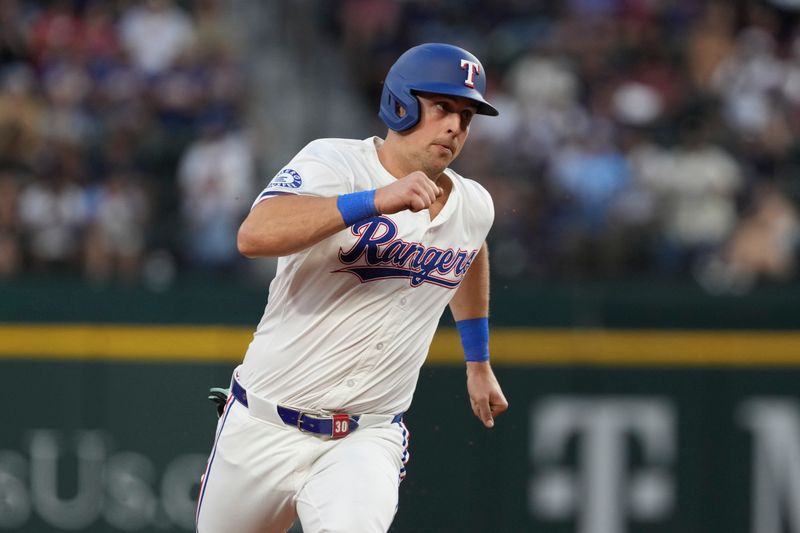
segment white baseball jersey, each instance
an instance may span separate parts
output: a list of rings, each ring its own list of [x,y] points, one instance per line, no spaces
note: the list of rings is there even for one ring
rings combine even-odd
[[[394,414],[408,410],[420,371],[442,314],[481,247],[493,222],[494,207],[486,189],[448,169],[446,173],[453,182],[452,190],[440,213],[432,221],[428,210],[381,215],[347,228],[307,249],[279,259],[277,273],[270,285],[268,303],[239,371],[242,384],[251,392],[274,402],[311,412],[334,412]],[[396,180],[379,162],[377,148],[383,140],[376,137],[363,140],[325,139],[310,142],[280,171],[256,200],[256,204],[276,195],[295,194],[329,197],[383,187]]]

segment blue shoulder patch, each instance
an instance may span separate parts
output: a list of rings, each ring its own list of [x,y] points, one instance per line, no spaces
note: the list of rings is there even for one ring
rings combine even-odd
[[[302,185],[302,179],[299,173],[289,168],[285,168],[276,175],[269,184],[268,187],[277,187],[297,189]]]

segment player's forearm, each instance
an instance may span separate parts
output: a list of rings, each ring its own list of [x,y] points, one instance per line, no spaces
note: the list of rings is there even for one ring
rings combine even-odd
[[[288,255],[302,250],[317,243],[341,230],[345,227],[341,214],[337,207],[337,199],[306,196],[282,196],[265,200],[253,209],[240,227],[237,238],[237,245],[240,252],[247,257],[276,257]]]
[[[487,317],[489,312],[489,270],[488,249],[485,243],[475,258],[450,303],[451,313],[456,321],[465,320],[482,317]]]

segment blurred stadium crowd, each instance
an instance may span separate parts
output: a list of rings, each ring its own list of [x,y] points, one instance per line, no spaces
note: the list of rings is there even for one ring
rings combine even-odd
[[[501,110],[500,118],[474,121],[469,144],[454,168],[488,186],[498,212],[490,239],[494,274],[504,278],[587,279],[657,276],[695,279],[710,291],[744,292],[760,280],[794,281],[800,235],[800,1],[583,0],[342,0],[312,3],[318,16],[307,23],[326,38],[315,42],[335,45],[366,108],[376,110],[382,77],[395,58],[409,46],[426,41],[453,42],[479,55],[490,77],[489,100]],[[226,1],[4,1],[0,3],[0,276],[57,271],[79,273],[95,280],[139,278],[149,267],[155,275],[174,261],[180,271],[232,272],[240,264],[233,236],[254,194],[283,163],[262,160],[243,111],[256,98],[242,64],[242,46],[223,11]]]
[[[197,1],[186,7],[166,0],[143,2],[71,1],[31,2],[6,0],[0,3],[0,273],[7,276],[22,272],[79,273],[93,280],[137,279],[147,264],[162,271],[173,267],[173,257],[186,257],[185,264],[218,269],[230,265],[237,252],[230,236],[252,196],[253,155],[239,119],[246,96],[246,81],[238,61],[234,29],[227,26],[218,0]]]

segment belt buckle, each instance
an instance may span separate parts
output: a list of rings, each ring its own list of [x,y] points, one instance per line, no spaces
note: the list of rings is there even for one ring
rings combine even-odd
[[[335,414],[322,420],[330,420],[331,425],[329,437],[333,439],[339,439],[348,435],[351,430],[351,424],[350,415],[346,414]],[[299,411],[296,423],[297,429],[302,432],[319,433],[321,432],[317,431],[308,430],[303,427],[303,416],[310,416],[309,414]]]
[[[297,429],[302,432],[306,432],[306,431],[302,426],[302,420],[306,413],[299,411],[298,410],[298,415],[296,425]]]

